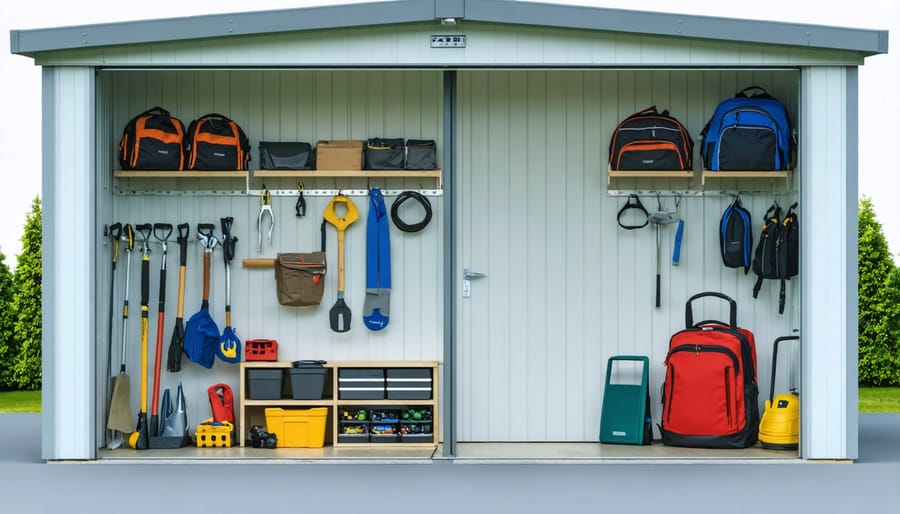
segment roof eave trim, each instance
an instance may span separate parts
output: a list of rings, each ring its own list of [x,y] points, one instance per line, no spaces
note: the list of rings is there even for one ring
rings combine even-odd
[[[740,43],[755,43],[854,51],[869,55],[888,53],[888,31],[805,24],[653,12],[542,3],[525,1],[513,2],[506,0],[482,0],[466,3],[466,19],[486,22],[586,29],[638,34],[693,38]]]
[[[30,56],[40,52],[118,45],[176,41],[266,34],[308,30],[343,28],[429,21],[434,19],[434,3],[430,0],[396,0],[392,1],[225,14],[219,14],[40,29],[11,31],[11,53]]]

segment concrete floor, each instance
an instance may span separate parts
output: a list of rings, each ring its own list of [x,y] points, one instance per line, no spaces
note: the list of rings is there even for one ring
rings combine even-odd
[[[800,459],[747,460],[660,460],[664,466],[645,460],[635,464],[614,459],[599,462],[567,460],[578,465],[552,463],[492,464],[477,459],[429,460],[429,465],[341,464],[318,461],[318,465],[264,464],[256,462],[234,467],[230,462],[133,464],[122,461],[119,465],[45,464],[40,457],[40,415],[0,414],[0,513],[180,513],[214,511],[218,513],[278,512],[353,513],[391,511],[491,513],[639,512],[662,510],[695,514],[729,512],[826,513],[897,512],[900,501],[900,414],[860,415],[860,458],[853,464],[811,463],[798,466]]]

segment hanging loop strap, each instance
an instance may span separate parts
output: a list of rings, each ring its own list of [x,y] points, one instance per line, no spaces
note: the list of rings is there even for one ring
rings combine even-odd
[[[427,197],[415,191],[403,191],[393,203],[391,209],[391,219],[396,227],[405,232],[418,232],[425,228],[429,223],[432,217],[432,207]],[[398,213],[400,204],[411,198],[415,200],[423,207],[425,213],[423,219],[417,223],[412,224],[408,224],[401,220]]]
[[[623,207],[619,211],[617,217],[617,221],[620,227],[627,230],[633,230],[642,228],[648,225],[649,221],[649,215],[647,211],[636,194],[631,194]],[[625,212],[633,209],[637,209],[643,214],[644,218],[643,223],[631,225],[623,223],[622,218]]]

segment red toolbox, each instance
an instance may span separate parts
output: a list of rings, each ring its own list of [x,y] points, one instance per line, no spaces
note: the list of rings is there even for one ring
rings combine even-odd
[[[268,339],[251,339],[244,342],[245,350],[245,361],[277,361],[277,341]]]

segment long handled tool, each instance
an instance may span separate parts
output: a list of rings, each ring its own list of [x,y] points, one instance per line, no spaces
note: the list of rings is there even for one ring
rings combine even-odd
[[[165,309],[166,287],[167,245],[173,230],[173,225],[166,223],[155,223],[153,227],[153,235],[161,243],[162,255],[160,272],[157,329],[153,390],[150,423],[150,437],[156,437],[159,433],[159,387],[162,353]]]
[[[178,234],[177,241],[179,245],[179,258],[180,262],[177,309],[175,325],[168,350],[167,361],[167,371],[174,373],[180,372],[184,345],[185,332],[183,319],[184,311],[184,297],[186,270],[187,244],[188,242],[190,227],[188,223],[178,224]]]
[[[213,234],[216,225],[210,224],[198,224],[197,229],[199,240],[204,249],[203,258],[203,289],[201,309],[188,320],[185,331],[185,352],[190,360],[206,368],[210,368],[213,366],[220,335],[218,328],[209,312],[210,266],[212,252],[218,244],[218,240]]]
[[[664,225],[678,222],[677,216],[675,213],[664,211],[659,197],[657,197],[658,207],[657,211],[648,216],[648,221],[656,226],[656,285],[655,306],[658,308],[661,304],[661,276],[660,253],[661,248],[660,231],[660,225]]]
[[[223,240],[222,244],[225,268],[225,275],[226,287],[225,291],[226,297],[225,313],[226,317],[226,325],[224,328],[217,347],[217,354],[220,359],[230,363],[235,363],[240,362],[241,348],[241,341],[237,336],[231,325],[231,263],[235,255],[235,247],[238,239],[230,234],[233,223],[233,217],[221,218],[221,224],[223,235]]]
[[[336,227],[338,234],[338,281],[337,300],[329,312],[331,329],[336,332],[346,332],[350,330],[351,312],[344,300],[344,234],[347,227],[358,219],[359,214],[351,199],[339,193],[330,201],[324,212],[324,219]],[[345,204],[347,213],[340,217],[335,210],[336,204]]]
[[[127,327],[129,300],[131,257],[134,247],[134,234],[131,224],[125,224],[122,231],[127,242],[125,249],[126,259],[126,274],[125,291],[123,304],[122,343],[120,367],[119,373],[113,380],[113,386],[107,422],[107,428],[112,431],[114,436],[108,445],[108,449],[116,449],[124,443],[122,434],[133,432],[134,428],[131,417],[130,394],[130,380],[126,372]]]
[[[107,364],[107,374],[110,378],[107,401],[111,401],[115,378],[112,369],[113,337],[113,327],[115,311],[115,279],[119,249],[119,241],[121,237],[122,229],[121,223],[116,223],[104,227],[104,237],[109,237],[112,247],[112,260],[109,293],[108,326],[107,341],[108,341]],[[105,418],[108,422],[110,406],[109,403],[106,404]],[[113,430],[108,435],[107,446],[110,443],[114,436]]]
[[[142,237],[141,251],[142,255],[141,272],[141,406],[138,414],[136,431],[132,433],[129,439],[129,445],[136,449],[147,449],[149,445],[149,430],[147,416],[147,366],[149,311],[149,279],[150,249],[149,241],[152,231],[152,224],[142,224],[135,227]]]

